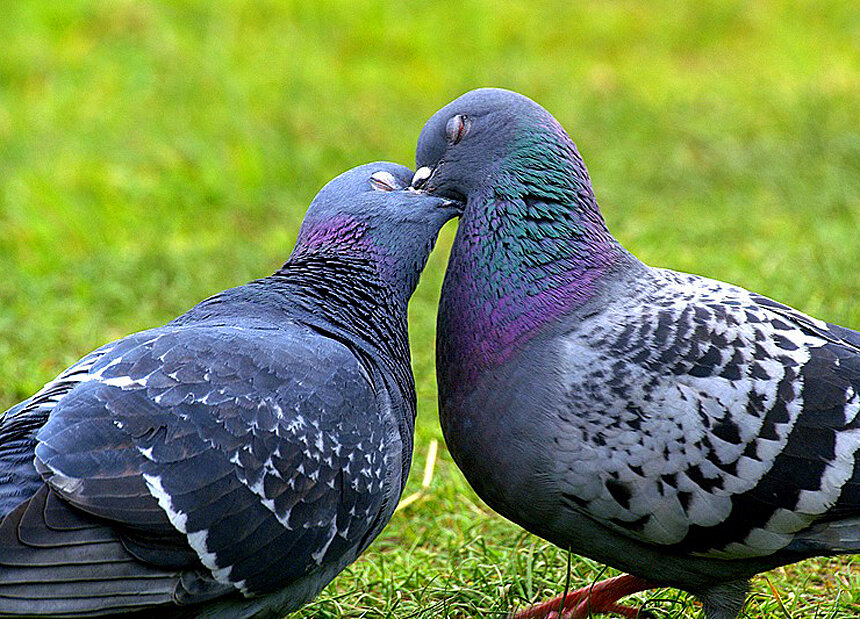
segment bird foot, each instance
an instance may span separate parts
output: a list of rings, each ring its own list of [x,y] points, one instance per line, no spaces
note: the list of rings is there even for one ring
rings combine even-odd
[[[630,575],[624,575],[604,580],[543,603],[532,606],[514,614],[510,615],[510,619],[587,619],[592,616],[603,614],[614,614],[631,619],[644,619],[651,615],[646,611],[641,611],[637,608],[617,604],[618,600],[633,593],[654,588],[656,585]]]

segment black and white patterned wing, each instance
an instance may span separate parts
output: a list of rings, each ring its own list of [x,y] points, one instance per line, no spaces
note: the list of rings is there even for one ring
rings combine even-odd
[[[790,545],[796,534],[817,522],[860,514],[858,491],[860,464],[860,351],[851,341],[857,334],[845,329],[826,336],[739,288],[689,275],[657,271],[663,280],[645,296],[628,301],[593,319],[562,343],[570,380],[560,416],[570,440],[563,441],[567,470],[558,473],[565,481],[564,496],[568,504],[626,535],[682,553],[725,558],[770,555]]]
[[[388,463],[386,424],[367,372],[345,346],[304,329],[267,330],[226,327],[188,326],[158,329],[134,348],[102,357],[91,370],[99,379],[79,384],[60,401],[38,435],[36,466],[52,490],[77,508],[111,522],[121,532],[125,548],[144,563],[174,569],[206,566],[216,584],[248,594],[271,592],[330,563],[349,562],[377,524],[383,508]]]

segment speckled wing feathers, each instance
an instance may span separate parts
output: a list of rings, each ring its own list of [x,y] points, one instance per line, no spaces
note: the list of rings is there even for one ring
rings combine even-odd
[[[66,392],[39,433],[36,465],[52,489],[75,507],[121,526],[122,544],[132,555],[160,568],[209,569],[214,585],[248,593],[270,592],[319,567],[328,551],[350,562],[378,522],[383,501],[385,423],[365,370],[344,346],[301,327],[263,330],[201,325],[155,329],[128,337],[90,364],[84,377]],[[8,561],[0,550],[0,582],[10,577]],[[119,538],[114,535],[104,550],[118,553]],[[90,557],[92,570],[98,569],[98,560]],[[200,601],[189,594],[182,602]],[[3,529],[17,526],[8,520]]]
[[[726,558],[769,555],[789,546],[796,534],[813,524],[860,510],[858,461],[860,446],[860,356],[857,333],[817,321],[743,289],[690,275],[653,269],[654,280],[585,321],[559,343],[570,381],[559,414],[560,447],[567,470],[561,473],[563,496],[571,508],[582,511],[622,534],[680,553]]]

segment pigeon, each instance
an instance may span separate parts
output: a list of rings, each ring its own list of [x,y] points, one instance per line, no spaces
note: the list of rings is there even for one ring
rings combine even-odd
[[[275,274],[211,296],[168,324],[110,342],[81,359],[30,398],[7,411],[0,420],[0,616],[97,616],[142,611],[161,617],[279,617],[305,604],[366,549],[392,516],[404,486],[411,461],[416,400],[407,333],[407,304],[442,225],[460,211],[457,203],[410,189],[411,169],[383,161],[354,168],[326,184],[310,205],[289,260]]]
[[[442,287],[437,330],[437,368],[441,425],[451,455],[479,496],[493,509],[533,533],[561,547],[627,572],[514,616],[581,618],[603,612],[636,618],[638,610],[618,603],[627,594],[658,587],[675,587],[699,598],[707,619],[734,619],[742,609],[752,575],[808,557],[860,553],[860,333],[810,317],[779,302],[730,284],[642,264],[611,235],[600,213],[587,170],[571,138],[549,113],[527,97],[501,89],[479,89],[461,96],[431,116],[419,136],[414,186],[433,194],[466,201]]]

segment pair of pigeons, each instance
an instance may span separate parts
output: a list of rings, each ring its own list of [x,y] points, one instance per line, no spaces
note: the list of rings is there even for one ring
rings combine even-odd
[[[643,265],[613,238],[602,220],[585,167],[571,139],[548,112],[522,95],[493,88],[465,93],[431,117],[419,137],[416,175],[396,164],[376,163],[349,170],[326,185],[311,203],[289,261],[272,275],[214,295],[166,325],[111,342],[89,354],[0,419],[0,616],[43,615],[70,617],[157,611],[160,616],[279,617],[309,601],[372,542],[392,516],[409,471],[416,400],[407,336],[407,305],[442,224],[461,215],[439,307],[437,364],[442,427],[452,455],[478,493],[498,512],[555,544],[629,572],[518,613],[516,617],[584,617],[602,612],[637,617],[637,610],[618,601],[630,593],[664,585],[684,589],[701,599],[707,619],[732,619],[740,613],[751,575],[811,556],[860,553],[860,333],[815,319],[733,285]]]

